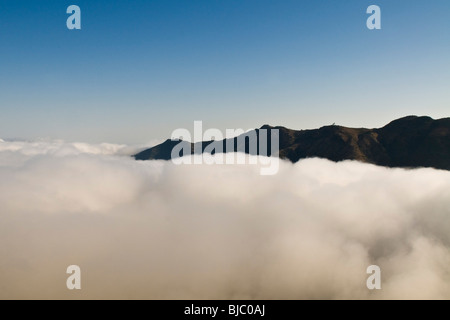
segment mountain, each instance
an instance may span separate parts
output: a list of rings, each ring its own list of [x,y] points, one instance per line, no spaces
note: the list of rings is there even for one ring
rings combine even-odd
[[[393,121],[381,128],[374,129],[358,128],[351,128],[333,125],[311,130],[294,130],[279,126],[273,127],[265,125],[244,135],[255,134],[258,138],[262,129],[267,129],[269,142],[273,129],[279,129],[279,154],[280,158],[289,160],[294,163],[301,159],[316,157],[328,159],[333,161],[354,160],[389,167],[430,167],[441,169],[450,170],[450,118],[435,120],[429,117],[408,116]],[[194,144],[186,141],[173,141],[169,139],[163,143],[134,155],[135,160],[170,160],[172,149],[181,142],[193,154],[195,148]],[[243,135],[232,140],[226,139],[215,143],[222,143],[225,151],[227,143],[234,142],[235,146],[232,151],[241,150],[251,154],[259,154],[259,144],[257,151],[253,150],[246,144],[242,147]],[[214,141],[198,142],[198,150],[203,150]],[[241,145],[237,145],[240,140]]]

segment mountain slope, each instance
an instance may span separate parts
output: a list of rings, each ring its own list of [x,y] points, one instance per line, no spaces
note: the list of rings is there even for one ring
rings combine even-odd
[[[273,127],[266,125],[254,130],[253,134],[259,137],[260,129],[266,129],[270,133],[272,129],[279,129],[279,154],[280,158],[289,160],[294,163],[301,159],[314,157],[325,158],[333,161],[354,160],[390,167],[432,167],[440,169],[450,170],[450,118],[435,120],[429,117],[408,116],[394,121],[381,128],[376,129],[356,128],[350,128],[339,126],[326,126],[312,130],[294,130],[281,127]],[[134,155],[136,160],[171,159],[172,148],[179,143],[184,143],[188,150],[194,153],[194,144],[188,142],[167,140],[163,143]],[[238,138],[234,138],[235,146],[233,150],[226,150],[226,146],[231,140],[221,140],[225,151],[230,151],[244,150],[237,147]],[[245,144],[245,152],[252,154],[259,154],[253,151]],[[213,142],[207,141],[202,143],[201,151]]]

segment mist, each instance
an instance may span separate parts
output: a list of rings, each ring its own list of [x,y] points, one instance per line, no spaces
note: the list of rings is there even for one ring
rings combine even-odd
[[[450,299],[450,172],[432,169],[392,169],[351,161],[336,163],[321,159],[306,159],[294,164],[281,160],[279,172],[272,176],[260,176],[260,165],[178,165],[162,161],[136,161],[129,156],[135,149],[126,145],[67,143],[61,141],[11,142],[0,140],[0,299]],[[81,266],[83,289],[70,291],[66,286],[66,268],[73,264]],[[381,267],[382,290],[368,290],[366,267],[375,264]]]

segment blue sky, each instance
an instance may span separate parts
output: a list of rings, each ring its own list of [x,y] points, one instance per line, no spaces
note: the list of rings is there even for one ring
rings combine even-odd
[[[450,116],[450,1],[318,0],[187,0],[49,1],[0,0],[0,138],[56,138],[70,141],[136,143],[169,137],[174,129],[182,127],[192,129],[194,120],[204,120],[204,128],[255,128],[267,123],[299,129],[313,128],[333,123],[350,126],[378,127],[395,118],[411,114],[428,115],[437,118]],[[366,8],[372,4],[380,5],[382,12],[382,29],[371,31],[366,28]],[[73,3],[81,8],[82,30],[68,30],[66,9]]]

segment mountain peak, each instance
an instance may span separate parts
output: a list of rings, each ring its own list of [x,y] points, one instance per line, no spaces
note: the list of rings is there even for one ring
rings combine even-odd
[[[330,125],[311,130],[294,130],[279,126],[275,127],[265,124],[260,129],[272,130],[279,129],[279,157],[295,163],[301,159],[315,157],[328,159],[332,161],[355,160],[390,167],[433,167],[439,169],[450,170],[450,118],[435,120],[430,117],[407,116],[393,121],[380,129],[352,128],[334,125]],[[179,143],[190,143],[183,141],[173,141],[169,139],[163,143],[134,155],[136,160],[148,160],[157,159],[170,160],[173,147]],[[202,141],[202,153],[212,141]],[[237,149],[227,151],[224,147],[224,152],[233,152]],[[246,146],[245,150],[248,154],[250,149]],[[222,143],[227,146],[227,138]],[[192,151],[194,145],[190,142]]]
[[[384,127],[388,127],[402,125],[409,125],[413,122],[419,124],[429,123],[435,121],[434,119],[428,116],[422,116],[410,115],[392,121]]]

